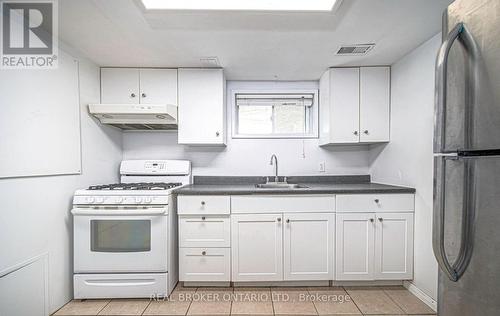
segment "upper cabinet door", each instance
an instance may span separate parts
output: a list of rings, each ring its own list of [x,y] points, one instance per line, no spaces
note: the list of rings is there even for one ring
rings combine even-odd
[[[164,104],[177,105],[177,69],[140,69],[140,104]]]
[[[225,81],[222,69],[178,69],[178,76],[179,108],[178,110],[179,118],[178,143],[182,144],[215,145],[221,145],[225,144]]]
[[[231,216],[231,232],[232,236],[231,240],[232,262],[232,281],[236,282],[243,281],[283,281],[282,252],[282,214],[240,214]]]
[[[413,213],[376,213],[376,220],[375,255],[375,278],[383,280],[397,280],[412,279],[413,275]]]
[[[284,280],[333,280],[333,249],[334,229],[335,223],[334,218],[335,214],[321,213],[285,213],[284,220]]]
[[[337,213],[336,218],[336,263],[335,267],[336,271],[336,280],[352,281],[355,280],[374,280],[373,264],[374,256],[374,239],[375,213]]]
[[[101,103],[108,104],[137,104],[140,102],[139,91],[139,70],[135,68],[101,68]]]
[[[390,135],[390,67],[362,67],[360,71],[360,142],[384,142],[389,141]]]
[[[359,68],[332,68],[323,75],[320,81],[320,116],[321,122],[320,127],[321,131],[320,136],[320,144],[324,145],[326,144],[359,143]]]

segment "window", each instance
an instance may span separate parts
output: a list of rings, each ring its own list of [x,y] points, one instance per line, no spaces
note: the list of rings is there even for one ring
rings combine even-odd
[[[233,137],[238,138],[310,138],[317,137],[317,90],[305,93],[260,93],[234,92]]]

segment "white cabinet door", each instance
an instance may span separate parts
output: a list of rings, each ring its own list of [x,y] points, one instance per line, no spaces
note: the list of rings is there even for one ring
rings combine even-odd
[[[222,69],[178,69],[179,120],[178,141],[181,144],[197,144],[201,145],[220,144],[225,144],[225,82]]]
[[[232,249],[232,281],[236,282],[245,281],[283,281],[282,251],[282,214],[246,214],[244,215],[232,215],[231,220],[232,224],[231,228],[232,240],[231,238]]]
[[[108,104],[139,104],[139,70],[135,68],[101,68],[101,103]]]
[[[375,255],[375,278],[382,280],[391,280],[412,279],[413,273],[413,213],[376,213],[376,220]]]
[[[333,262],[334,218],[334,214],[322,213],[285,213],[284,218],[284,280],[333,280]]]
[[[331,70],[330,87],[331,105],[333,110],[330,117],[331,139],[331,143],[355,143],[359,142],[359,116],[360,112],[359,101],[359,78],[360,72],[359,68],[337,68]]]
[[[380,142],[389,141],[390,111],[390,67],[362,67],[360,71],[360,117],[359,121],[360,127],[360,142]]]
[[[336,271],[336,280],[374,280],[373,268],[374,252],[374,224],[375,213],[337,213],[336,218],[336,263],[335,267]]]
[[[140,69],[140,104],[164,104],[177,105],[177,69]]]

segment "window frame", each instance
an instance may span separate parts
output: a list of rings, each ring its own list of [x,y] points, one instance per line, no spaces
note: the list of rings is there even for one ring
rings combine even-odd
[[[262,89],[256,90],[236,89],[231,91],[231,111],[232,115],[231,119],[232,133],[232,138],[239,139],[313,139],[319,137],[319,107],[318,105],[319,89],[288,89],[266,90]],[[313,103],[309,111],[306,112],[306,121],[305,123],[310,125],[310,132],[302,134],[277,134],[273,133],[269,134],[240,134],[238,131],[238,108],[236,100],[236,94],[313,94]]]

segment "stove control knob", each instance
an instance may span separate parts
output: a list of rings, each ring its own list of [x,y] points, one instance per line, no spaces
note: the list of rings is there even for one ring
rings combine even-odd
[[[143,201],[142,197],[136,197],[135,199],[135,203],[139,204],[143,202]]]
[[[116,199],[116,203],[120,204],[121,203],[123,202],[123,198],[121,197],[117,197]]]
[[[99,197],[97,198],[96,199],[96,203],[103,203],[104,202],[104,198],[100,197]]]
[[[87,197],[86,200],[86,202],[91,204],[95,202],[95,201],[94,197]]]
[[[144,202],[149,204],[150,202],[151,204],[152,200],[150,197],[145,197],[144,200]]]

